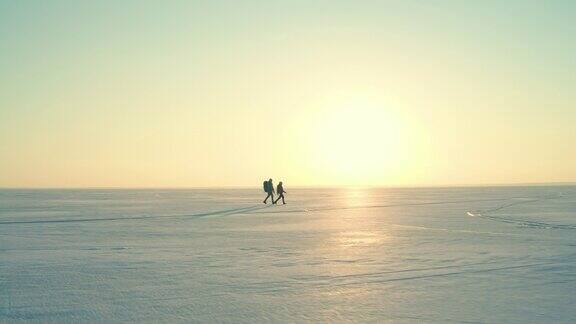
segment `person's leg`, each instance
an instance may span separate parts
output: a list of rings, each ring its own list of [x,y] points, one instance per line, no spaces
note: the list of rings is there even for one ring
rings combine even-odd
[[[263,203],[267,204],[266,203],[268,199],[271,195],[270,191],[263,202]]]
[[[280,196],[278,196],[276,200],[272,202],[275,204],[276,204],[276,203],[280,198]]]
[[[270,196],[271,194],[271,200],[273,204],[275,204],[274,197],[274,195],[271,191]]]
[[[284,194],[281,195],[283,204],[286,204],[284,198]]]

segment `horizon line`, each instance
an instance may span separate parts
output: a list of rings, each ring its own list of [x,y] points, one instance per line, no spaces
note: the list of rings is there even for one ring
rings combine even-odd
[[[565,186],[576,185],[576,181],[558,181],[554,182],[529,182],[509,183],[451,184],[447,184],[407,185],[316,185],[295,185],[290,187],[295,189],[320,188],[326,189],[335,188],[361,188],[382,189],[386,188],[390,189],[413,188],[447,188],[470,187],[504,187],[508,186],[512,187],[517,186],[544,186],[548,185],[555,186]],[[39,186],[33,187],[24,186],[6,187],[0,186],[0,190],[176,190],[199,189],[246,189],[259,188],[259,185],[223,185],[221,186],[139,186],[119,186],[115,187],[101,186],[86,186],[82,187],[66,186]]]

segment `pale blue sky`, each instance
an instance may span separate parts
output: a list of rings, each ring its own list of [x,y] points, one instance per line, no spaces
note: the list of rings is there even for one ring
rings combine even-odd
[[[576,181],[575,153],[576,127],[576,1],[114,1],[0,1],[0,186],[183,186],[250,185],[271,174],[280,174],[296,184],[310,185],[333,184],[408,185]],[[349,127],[343,119],[345,106],[353,106],[359,117]],[[386,130],[362,133],[367,126],[389,125]],[[347,159],[353,152],[362,158]],[[387,119],[371,125],[377,118]]]

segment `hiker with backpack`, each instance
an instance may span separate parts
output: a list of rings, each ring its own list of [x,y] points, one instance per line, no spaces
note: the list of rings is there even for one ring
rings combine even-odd
[[[274,191],[272,179],[267,180],[269,181],[264,181],[263,184],[263,189],[267,194],[267,196],[263,202],[265,204],[266,204],[269,197],[271,198],[271,201],[274,205]]]

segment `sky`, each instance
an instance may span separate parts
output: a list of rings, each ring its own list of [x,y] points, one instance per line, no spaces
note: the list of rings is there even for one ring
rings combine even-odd
[[[259,186],[264,179],[284,180],[285,186],[415,186],[559,182],[576,182],[576,1],[489,0],[485,1],[254,0],[236,1],[24,1],[0,0],[0,187],[178,187]]]

